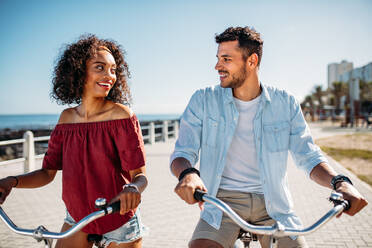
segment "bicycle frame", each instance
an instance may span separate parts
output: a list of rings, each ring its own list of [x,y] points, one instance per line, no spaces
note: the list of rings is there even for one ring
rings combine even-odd
[[[207,194],[207,193],[196,189],[194,196],[196,200],[210,203],[214,205],[221,210],[226,214],[240,227],[247,232],[253,233],[261,235],[267,235],[271,236],[271,242],[270,247],[273,247],[274,239],[275,238],[287,236],[292,236],[307,235],[314,232],[340,213],[349,208],[349,203],[343,199],[341,194],[334,192],[331,193],[330,200],[336,205],[324,215],[317,221],[313,224],[308,227],[301,229],[286,227],[278,221],[272,226],[258,226],[250,224],[245,221],[230,208],[227,204],[220,200]]]
[[[108,206],[106,204],[106,200],[102,198],[98,198],[95,202],[96,207],[101,209],[88,215],[82,219],[73,226],[68,230],[60,233],[48,231],[44,226],[40,226],[35,229],[26,229],[17,227],[5,212],[0,205],[0,217],[2,221],[6,224],[9,229],[16,233],[20,235],[28,236],[32,237],[39,242],[44,240],[46,248],[51,248],[54,239],[60,239],[68,237],[72,235],[77,232],[90,223],[95,220],[106,215],[111,214],[120,210],[120,202],[116,202]]]

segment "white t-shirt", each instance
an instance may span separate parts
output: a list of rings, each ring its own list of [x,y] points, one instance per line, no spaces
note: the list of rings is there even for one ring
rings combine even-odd
[[[256,114],[260,97],[259,95],[257,98],[247,102],[234,98],[234,102],[239,112],[239,117],[237,126],[231,144],[227,153],[226,162],[220,185],[220,188],[227,190],[255,193],[259,194],[263,194],[263,190],[260,179],[257,160],[257,156],[254,139],[253,124],[253,120]]]

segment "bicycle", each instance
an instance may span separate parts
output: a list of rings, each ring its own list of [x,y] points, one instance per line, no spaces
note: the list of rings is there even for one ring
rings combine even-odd
[[[241,232],[238,238],[238,243],[239,241],[243,244],[244,248],[249,248],[252,241],[257,241],[257,235],[270,235],[270,248],[274,248],[278,246],[278,242],[276,242],[276,238],[287,236],[293,236],[306,235],[314,232],[326,223],[344,211],[350,208],[349,202],[343,199],[342,194],[336,192],[332,192],[329,200],[334,203],[334,207],[330,210],[317,221],[313,224],[306,228],[300,229],[286,227],[278,221],[272,226],[261,226],[253,225],[245,221],[228,206],[227,204],[220,200],[207,194],[208,193],[200,190],[196,190],[194,194],[194,198],[198,201],[208,202],[214,205],[221,210],[226,214],[241,228]]]
[[[70,236],[80,230],[93,221],[104,216],[120,211],[120,201],[115,202],[109,205],[107,205],[105,198],[98,198],[95,202],[95,208],[101,209],[86,216],[66,231],[61,233],[53,232],[48,231],[45,227],[41,225],[34,229],[26,229],[17,227],[5,212],[0,205],[0,217],[3,222],[14,232],[20,235],[31,236],[39,242],[43,241],[45,244],[45,248],[51,248],[53,243],[53,239],[62,239]],[[102,240],[102,235],[92,234],[88,234],[88,241],[92,241],[99,248],[103,247],[98,243]]]

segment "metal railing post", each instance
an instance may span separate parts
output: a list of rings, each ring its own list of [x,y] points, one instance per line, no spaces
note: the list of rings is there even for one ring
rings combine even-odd
[[[154,122],[150,122],[149,125],[149,142],[150,144],[154,144],[155,142],[155,126]]]
[[[23,145],[23,157],[25,158],[24,167],[24,171],[25,173],[28,172],[35,170],[35,153],[34,136],[32,132],[30,131],[26,131],[24,134],[23,139],[24,137],[25,141]]]
[[[163,125],[162,130],[163,141],[166,142],[168,141],[168,121],[163,121]]]

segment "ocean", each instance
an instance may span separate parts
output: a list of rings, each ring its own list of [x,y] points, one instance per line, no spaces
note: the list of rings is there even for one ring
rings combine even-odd
[[[55,126],[58,120],[59,116],[58,114],[25,114],[23,115],[0,115],[0,130],[9,128],[10,129],[24,129],[28,128],[31,129],[52,128]],[[137,118],[141,121],[169,120],[178,119],[180,118],[180,114],[137,114]]]

